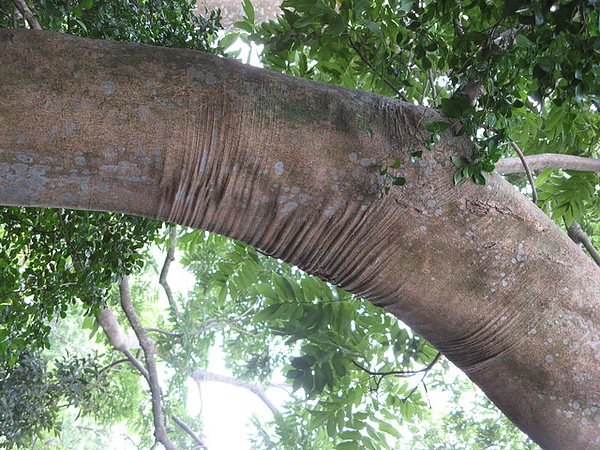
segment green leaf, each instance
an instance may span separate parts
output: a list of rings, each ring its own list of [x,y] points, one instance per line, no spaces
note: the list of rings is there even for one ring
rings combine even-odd
[[[312,410],[310,412],[309,429],[315,429],[321,427],[327,420],[331,418],[332,413],[328,411],[324,411]]]
[[[380,422],[379,423],[379,430],[382,432],[386,433],[391,436],[398,438],[402,437],[402,433],[394,426],[387,422],[382,421]]]
[[[243,9],[245,16],[246,21],[250,24],[254,24],[255,20],[255,12],[254,7],[250,0],[244,0],[243,3]]]
[[[395,176],[389,175],[392,185],[397,186],[404,186],[406,183],[406,179],[403,177],[399,176]]]
[[[454,185],[458,185],[463,179],[462,171],[460,170],[456,170],[453,177],[453,181]]]
[[[517,34],[515,38],[515,41],[517,46],[527,48],[535,46],[536,45],[525,36],[521,34]]]
[[[362,436],[359,431],[353,430],[343,430],[338,436],[342,439],[351,440],[355,440],[356,441],[361,440]]]
[[[302,370],[296,369],[292,369],[287,371],[286,377],[289,379],[296,379],[300,377],[304,374],[304,371]]]
[[[276,317],[276,314],[282,305],[280,304],[273,304],[275,305],[270,305],[256,313],[254,316],[254,322],[259,323],[263,322],[269,319],[272,320]]]
[[[234,22],[233,27],[238,28],[248,32],[248,33],[252,33],[254,32],[254,28],[253,24],[249,22],[244,20],[245,21],[238,21]]]
[[[401,167],[401,163],[402,163],[400,159],[398,157],[390,167],[389,165],[389,168],[394,169],[399,169]]]
[[[367,27],[373,34],[379,38],[379,39],[384,40],[384,36],[382,31],[378,24],[370,20],[365,19],[361,19],[358,23]]]
[[[465,165],[465,163],[461,158],[454,156],[452,156],[451,159],[452,162],[456,167],[461,168]]]
[[[321,369],[324,375],[326,384],[331,389],[335,388],[334,387],[334,378],[331,366],[329,362],[325,362],[321,364]]]
[[[315,362],[315,358],[309,355],[305,355],[305,356],[293,358],[291,365],[296,368],[302,370],[306,370],[310,368]]]
[[[487,180],[483,172],[480,171],[473,174],[473,178],[476,184],[481,185],[486,185]]]
[[[434,133],[440,133],[448,129],[452,125],[450,122],[446,121],[431,121],[426,124],[426,129],[431,132]]]
[[[273,278],[274,286],[280,298],[289,301],[296,299],[296,295],[294,289],[288,280],[284,277],[280,275],[275,275]]]
[[[232,32],[227,34],[223,37],[223,38],[219,40],[219,44],[222,48],[227,49],[235,43],[239,39],[239,35],[236,33]]]

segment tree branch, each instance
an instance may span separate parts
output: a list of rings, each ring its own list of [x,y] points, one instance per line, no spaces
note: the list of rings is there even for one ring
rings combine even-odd
[[[96,316],[96,320],[115,349],[123,353],[131,363],[146,379],[149,383],[149,377],[148,372],[142,363],[131,353],[131,349],[139,349],[140,345],[136,336],[130,336],[125,334],[125,333],[118,323],[111,309],[107,307],[104,307],[99,315]]]
[[[121,305],[129,322],[137,337],[145,356],[146,367],[148,372],[148,382],[151,392],[153,419],[154,417],[155,436],[157,440],[164,445],[167,450],[176,450],[176,446],[172,443],[167,434],[164,420],[163,409],[162,395],[158,377],[156,363],[154,355],[155,351],[153,342],[148,336],[138,317],[132,302],[130,289],[127,276],[124,276],[120,284],[120,293]]]
[[[600,159],[583,157],[568,155],[549,153],[544,154],[524,156],[528,166],[533,171],[540,171],[546,169],[557,169],[581,171],[587,171],[600,172]],[[510,157],[499,160],[496,164],[496,169],[499,173],[503,174],[520,173],[524,171],[522,163],[519,157]]]
[[[246,311],[226,321],[220,322],[218,318],[212,318],[207,320],[202,323],[197,323],[201,328],[189,334],[195,335],[199,334],[211,329],[223,328],[227,326],[230,326],[240,332],[247,334],[251,336],[255,336],[255,335],[244,330],[234,327],[234,324],[241,320],[253,310],[258,302],[253,303]]]
[[[573,221],[570,226],[567,227],[567,231],[568,235],[575,243],[583,245],[589,253],[596,264],[600,266],[600,254],[593,245],[589,237],[583,230],[579,224],[575,221]]]
[[[200,449],[208,450],[206,449],[208,449],[207,445],[203,442],[201,438],[197,436],[193,430],[185,423],[179,418],[173,414],[171,417],[175,423],[179,426],[199,445]]]
[[[352,363],[358,368],[372,376],[378,376],[382,377],[389,376],[411,376],[418,373],[425,372],[429,371],[437,362],[441,358],[441,353],[438,352],[436,356],[426,367],[416,370],[399,371],[395,371],[377,372],[371,371],[362,366],[353,360]]]
[[[198,385],[199,389],[202,382],[207,381],[212,381],[224,383],[243,388],[248,390],[258,396],[271,411],[275,415],[279,414],[277,407],[270,401],[263,389],[261,389],[258,385],[233,378],[228,376],[216,374],[198,369],[191,375]]]
[[[173,225],[170,229],[170,242],[162,269],[160,274],[159,281],[164,290],[176,321],[179,322],[181,318],[181,315],[177,305],[174,299],[173,293],[167,280],[168,273],[172,263],[175,259],[175,254],[177,239],[177,228]]]
[[[404,397],[403,402],[406,402],[412,395],[423,381],[426,375],[441,357],[441,353],[439,351],[434,359],[425,367],[417,370],[403,371],[395,371],[377,372],[371,371],[362,366],[355,361],[351,361],[355,366],[373,377],[378,377],[376,381],[376,386],[373,390],[378,391],[381,382],[386,376],[407,377],[420,373],[424,373],[421,379],[413,389]]]
[[[534,204],[537,204],[537,192],[535,187],[535,183],[531,172],[527,162],[519,146],[515,142],[511,140],[510,143],[513,148],[517,153],[524,170],[526,174],[532,190],[532,200]]]
[[[11,0],[14,6],[21,14],[26,21],[32,29],[39,30],[43,30],[37,19],[24,0]]]
[[[103,330],[109,341],[115,349],[122,352],[125,350],[137,349],[141,348],[137,337],[128,335],[123,331],[112,311],[107,305],[101,309],[100,314],[96,316],[96,320]]]
[[[355,51],[360,58],[373,72],[375,74],[380,77],[381,80],[396,93],[400,99],[406,102],[409,102],[408,98],[391,82],[379,72],[375,66],[364,56],[362,52],[354,42],[348,34],[348,43],[351,48]]]
[[[430,85],[432,92],[432,97],[433,105],[436,109],[437,108],[439,107],[439,103],[438,98],[439,94],[436,89],[435,85],[435,81],[433,76],[433,72],[430,68],[428,71],[428,77]]]
[[[146,331],[149,332],[154,332],[164,334],[168,336],[175,337],[182,337],[183,335],[183,333],[179,333],[173,332],[170,331],[157,328],[147,328]]]

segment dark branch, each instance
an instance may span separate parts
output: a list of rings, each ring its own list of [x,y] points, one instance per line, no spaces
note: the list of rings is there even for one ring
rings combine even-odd
[[[441,353],[438,353],[434,359],[425,367],[417,370],[402,370],[381,372],[377,372],[371,371],[362,366],[355,361],[351,362],[358,368],[372,376],[377,376],[381,377],[390,376],[397,376],[401,377],[406,376],[411,376],[418,373],[425,372],[429,371],[437,362],[441,356]]]
[[[176,226],[172,226],[170,230],[170,243],[160,275],[159,282],[164,290],[176,321],[180,321],[181,315],[174,299],[173,293],[167,280],[168,273],[171,265],[175,258],[175,254],[177,239],[177,230]]]
[[[517,153],[526,174],[532,190],[532,200],[534,204],[537,204],[537,192],[535,187],[535,183],[531,172],[527,162],[523,153],[518,145],[514,141],[510,141],[510,143],[513,148]]]
[[[199,448],[206,450],[208,449],[207,445],[200,439],[190,427],[179,418],[175,415],[171,415],[171,417],[175,423],[183,429],[199,446]]]
[[[600,254],[593,245],[590,238],[576,221],[573,221],[569,227],[568,225],[567,231],[569,236],[575,243],[583,245],[589,253],[596,264],[600,266]]]
[[[408,98],[391,82],[379,72],[375,66],[366,58],[362,52],[354,42],[348,34],[348,41],[349,45],[357,54],[364,63],[389,87],[394,91],[399,98],[406,102],[409,102]]]

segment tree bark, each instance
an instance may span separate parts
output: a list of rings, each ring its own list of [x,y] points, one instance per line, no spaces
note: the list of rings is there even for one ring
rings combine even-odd
[[[533,171],[539,171],[547,169],[557,169],[581,171],[592,171],[596,172],[600,171],[600,161],[599,159],[560,154],[547,153],[536,155],[529,155],[525,157],[528,167]],[[523,165],[519,157],[509,157],[499,160],[496,164],[496,169],[499,173],[504,174],[519,173],[524,172]]]
[[[469,140],[449,134],[431,151],[427,150],[425,124],[440,118],[432,110],[371,94],[298,79],[192,51],[84,39],[46,32],[5,30],[0,35],[0,201],[6,205],[47,206],[114,211],[147,216],[220,233],[248,243],[386,308],[431,342],[485,391],[504,413],[542,447],[549,449],[588,449],[600,446],[600,303],[600,270],[553,222],[498,175],[490,175],[487,187],[468,183],[453,186],[451,155],[465,155],[473,150]],[[392,164],[399,157],[403,166],[393,174],[407,178],[407,184],[384,193],[386,178],[378,174],[377,165]],[[423,149],[423,158],[411,163],[411,152]]]

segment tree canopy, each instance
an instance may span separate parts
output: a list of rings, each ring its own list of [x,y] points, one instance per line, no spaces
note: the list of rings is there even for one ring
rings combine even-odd
[[[299,399],[274,412],[273,425],[257,424],[256,448],[394,448],[403,438],[389,421],[414,419],[429,415],[425,381],[401,377],[431,374],[429,385],[448,384],[434,369],[448,365],[431,345],[371,304],[270,258],[247,245],[192,230],[158,232],[161,224],[144,219],[108,214],[5,208],[0,219],[0,297],[2,301],[0,336],[2,403],[0,446],[30,445],[47,430],[59,430],[60,406],[67,404],[108,423],[120,422],[131,416],[134,402],[143,402],[142,412],[130,424],[142,437],[141,446],[152,444],[146,427],[156,427],[157,410],[172,417],[171,423],[191,422],[185,411],[185,380],[209,378],[207,360],[209,346],[219,344],[229,353],[227,361],[232,376],[256,387],[269,385],[277,371],[283,371]],[[85,1],[68,4],[46,1],[28,5],[42,28],[83,36],[187,48],[236,57],[230,46],[238,39],[262,45],[261,61],[267,68],[318,81],[372,92],[438,109],[446,119],[428,123],[430,149],[436,145],[444,132],[471,136],[478,150],[467,158],[454,158],[454,182],[486,184],[486,175],[511,157],[520,159],[523,171],[506,177],[531,198],[593,256],[600,239],[598,171],[571,170],[560,156],[582,157],[593,162],[599,155],[598,136],[600,15],[595,1],[530,2],[526,1],[374,1],[286,0],[276,21],[255,24],[252,3],[244,1],[245,19],[236,24],[240,31],[219,35],[219,13],[208,12],[204,18],[192,15],[192,5],[186,0],[119,2]],[[143,279],[128,289],[122,279],[152,264],[141,249],[153,241],[172,253],[177,245],[185,264],[196,276],[196,287],[186,298],[169,295],[167,308],[149,305],[155,293],[145,289]],[[98,357],[87,355],[54,359],[41,349],[50,346],[51,328],[61,329],[61,320],[81,313],[82,304],[87,328],[104,330],[115,348]],[[479,417],[458,421],[465,413],[457,407],[444,426],[475,422],[481,433],[468,426],[442,443],[449,448],[477,448],[500,443],[508,429]],[[105,311],[118,309],[118,323],[135,331],[139,347],[147,351],[142,338],[150,333],[156,345],[156,355],[144,359],[112,341]],[[153,387],[152,357],[175,373],[154,395],[164,404],[156,408],[138,384],[141,376]],[[377,166],[386,187],[381,196],[405,182],[400,161],[391,154]],[[19,1],[0,3],[0,27],[32,26]],[[401,442],[413,448],[438,448],[440,436],[413,428],[411,433],[425,444]],[[167,430],[176,446],[202,443],[194,433],[174,433],[175,424]],[[533,444],[511,431],[510,448],[533,448]],[[528,163],[534,154],[554,164],[529,170]],[[139,330],[127,308],[127,297],[144,324]],[[114,396],[103,411],[98,409],[99,397]],[[357,117],[366,134],[372,133],[369,122]],[[124,353],[128,369],[112,371],[121,366]],[[412,157],[417,164],[423,153],[417,150]]]

